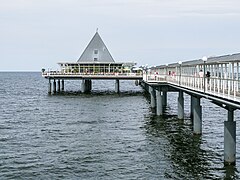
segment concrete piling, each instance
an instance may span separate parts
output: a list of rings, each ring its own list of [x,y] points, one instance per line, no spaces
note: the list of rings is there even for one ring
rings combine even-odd
[[[88,79],[84,79],[82,80],[81,91],[82,93],[86,93],[91,91],[92,87],[92,81]]]
[[[183,91],[181,90],[179,91],[178,104],[178,118],[180,119],[184,119],[184,102]]]
[[[228,120],[224,122],[224,163],[227,164],[232,164],[234,165],[236,161],[236,121],[234,121],[234,111],[231,109],[229,109],[228,112]]]
[[[194,98],[191,94],[190,101],[190,118],[193,119],[193,114],[194,102]]]
[[[51,87],[51,80],[49,78],[48,90],[48,94],[51,94],[51,90],[52,92]]]
[[[193,113],[194,111],[193,116],[193,133],[196,134],[202,134],[202,108],[200,104],[200,98],[198,97],[194,97],[194,108]]]
[[[56,94],[56,80],[54,78],[53,85],[53,94]]]
[[[115,92],[118,93],[120,92],[120,84],[119,79],[116,79],[115,84]]]
[[[163,104],[161,92],[160,90],[156,90],[156,105],[157,103],[156,112],[157,116],[159,116],[163,115]]]
[[[151,99],[151,107],[153,111],[154,112],[155,112],[156,104],[156,98],[155,100],[156,96],[155,98],[156,94],[155,91],[153,87],[149,86],[149,88]]]
[[[163,106],[167,106],[167,91],[163,91],[162,93],[163,105]]]
[[[57,84],[57,92],[60,92],[60,79],[58,79]]]
[[[61,90],[64,91],[64,79],[62,79],[62,85]]]

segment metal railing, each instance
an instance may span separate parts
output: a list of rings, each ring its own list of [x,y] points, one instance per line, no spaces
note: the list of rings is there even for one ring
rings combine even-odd
[[[181,75],[176,75],[156,74],[148,75],[144,74],[143,77],[145,77],[146,81],[149,82],[167,82],[176,85],[203,92],[210,94],[213,94],[217,96],[232,97],[235,99],[240,97],[240,81],[236,79],[230,79],[218,77],[201,77],[195,76]]]
[[[58,76],[127,76],[132,77],[136,76],[137,77],[142,76],[142,73],[119,73],[115,72],[109,73],[92,73],[88,72],[84,73],[79,73],[75,72],[77,73],[71,72],[66,73],[59,71],[52,71],[48,72],[44,72],[43,71],[42,76],[47,77],[60,75]]]

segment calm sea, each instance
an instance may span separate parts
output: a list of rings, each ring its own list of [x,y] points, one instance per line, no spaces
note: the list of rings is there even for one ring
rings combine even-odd
[[[54,95],[47,95],[48,80],[42,78],[40,73],[2,73],[0,75],[0,179],[105,179],[236,179],[240,179],[240,130],[239,126],[240,114],[237,110],[235,114],[237,124],[237,165],[224,167],[223,162],[223,123],[227,116],[226,111],[205,100],[201,101],[203,108],[203,136],[195,136],[192,132],[192,124],[189,118],[189,97],[185,95],[185,120],[177,120],[177,93],[168,93],[168,104],[165,115],[161,117],[155,117],[151,112],[148,98],[140,87],[135,85],[134,81],[120,81],[120,94],[114,94],[114,81],[93,81],[93,92],[89,94],[81,94],[80,89],[81,81],[65,81],[65,93]]]

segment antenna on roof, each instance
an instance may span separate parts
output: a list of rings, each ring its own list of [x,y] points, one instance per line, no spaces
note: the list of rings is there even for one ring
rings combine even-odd
[[[96,32],[98,32],[98,28],[97,27]]]

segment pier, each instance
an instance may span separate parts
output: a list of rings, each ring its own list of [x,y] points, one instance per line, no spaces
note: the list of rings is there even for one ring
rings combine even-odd
[[[178,110],[177,114],[179,119],[184,119],[184,94],[189,95],[190,97],[190,115],[193,121],[193,134],[202,135],[202,110],[201,99],[205,98],[222,108],[227,110],[228,114],[224,123],[224,164],[235,164],[236,160],[236,121],[234,121],[234,111],[240,108],[240,84],[239,79],[240,75],[239,72],[240,54],[235,54],[231,55],[214,57],[204,57],[200,59],[169,64],[156,66],[151,68],[145,68],[143,75],[143,80],[141,83],[142,87],[150,94],[151,100],[151,107],[158,117],[164,114],[164,107],[167,103],[167,92],[174,92],[178,93]]]
[[[184,119],[185,114],[184,99],[184,95],[190,95],[190,114],[193,124],[193,134],[202,135],[202,106],[201,102],[202,98],[210,100],[214,104],[228,111],[224,124],[224,164],[236,164],[236,122],[234,119],[234,111],[240,109],[240,71],[239,73],[240,54],[236,54],[214,57],[204,57],[200,59],[193,60],[161,65],[149,68],[144,66],[140,69],[135,67],[136,63],[132,62],[115,62],[113,58],[98,33],[97,31],[77,62],[59,62],[60,70],[54,71],[42,71],[42,76],[48,80],[48,94],[56,94],[64,91],[65,87],[64,83],[68,80],[81,80],[81,92],[86,93],[92,91],[92,80],[115,80],[115,92],[120,93],[120,80],[135,80],[136,85],[140,84],[150,95],[152,112],[159,116],[164,115],[164,108],[167,104],[167,100],[168,92],[174,92],[178,93],[178,98],[177,103],[178,109],[177,113],[178,119]]]

